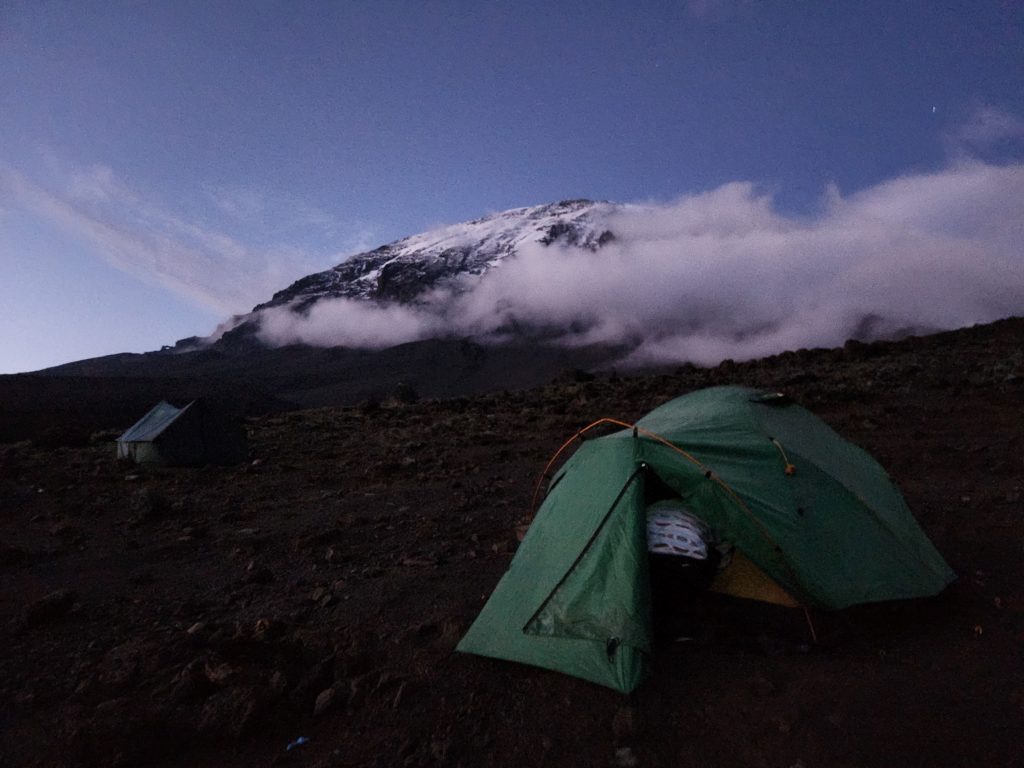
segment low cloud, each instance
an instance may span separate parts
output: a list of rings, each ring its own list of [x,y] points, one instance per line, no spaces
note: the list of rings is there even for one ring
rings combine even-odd
[[[282,309],[264,318],[263,335],[268,341],[378,347],[444,334],[500,341],[513,328],[557,328],[557,343],[571,345],[598,343],[630,344],[633,363],[691,360],[705,365],[725,358],[744,359],[801,347],[838,345],[859,331],[882,336],[908,330],[937,330],[996,320],[1024,309],[1024,166],[965,162],[938,172],[899,177],[845,197],[832,187],[824,193],[821,213],[808,218],[784,214],[752,183],[735,183],[666,204],[622,207],[595,225],[615,232],[616,240],[596,251],[531,243],[487,274],[431,294],[415,307],[382,307],[351,300],[322,301],[304,316]]]
[[[343,346],[359,348],[383,348],[447,333],[446,324],[437,314],[417,308],[398,305],[379,305],[357,300],[337,299],[316,303],[305,314],[298,314],[283,306],[271,308],[261,313],[260,338],[271,345],[302,343],[318,346]]]

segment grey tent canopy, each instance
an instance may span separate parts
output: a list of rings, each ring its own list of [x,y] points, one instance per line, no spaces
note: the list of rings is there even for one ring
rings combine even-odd
[[[187,465],[219,464],[224,465],[237,463],[247,459],[248,448],[244,430],[223,416],[215,412],[199,399],[179,408],[165,401],[161,401],[117,439],[117,456],[121,459],[130,459],[142,464]]]

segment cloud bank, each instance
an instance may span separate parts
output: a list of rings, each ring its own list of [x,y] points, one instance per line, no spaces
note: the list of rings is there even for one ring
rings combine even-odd
[[[440,335],[470,336],[493,341],[508,337],[509,328],[556,328],[558,344],[630,344],[634,363],[682,361],[710,364],[726,358],[747,359],[795,348],[836,345],[867,329],[874,336],[953,328],[1024,312],[1024,164],[995,165],[968,160],[934,173],[906,175],[844,197],[835,187],[825,190],[820,213],[806,217],[786,215],[751,183],[735,183],[665,204],[623,207],[596,224],[614,231],[617,240],[596,251],[533,244],[488,273],[427,296],[418,306],[386,307],[342,299],[319,302],[306,316],[278,308],[263,315],[261,333],[266,342],[379,347]]]

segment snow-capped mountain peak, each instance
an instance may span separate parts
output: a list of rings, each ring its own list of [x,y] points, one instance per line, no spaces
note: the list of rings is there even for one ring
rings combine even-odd
[[[513,209],[404,238],[350,258],[333,268],[306,276],[273,296],[271,300],[256,307],[254,312],[286,304],[298,312],[325,298],[344,298],[403,303],[413,302],[430,289],[450,284],[467,275],[481,275],[500,264],[527,243],[562,244],[594,250],[615,238],[613,233],[601,225],[606,215],[621,207],[611,203],[582,200],[566,200],[551,204]]]

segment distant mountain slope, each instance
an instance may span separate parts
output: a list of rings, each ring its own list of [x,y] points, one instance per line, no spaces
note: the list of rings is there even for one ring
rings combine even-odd
[[[456,295],[465,291],[471,278],[478,278],[515,256],[524,245],[565,246],[594,251],[615,240],[615,234],[601,223],[611,214],[629,206],[579,199],[513,209],[410,236],[351,257],[330,269],[302,277],[247,313],[234,317],[209,338],[193,337],[177,341],[173,351],[192,351],[209,345],[240,350],[267,345],[267,339],[260,333],[266,312],[285,311],[297,317],[306,317],[320,302],[345,299],[380,307],[418,307],[438,288]]]
[[[444,397],[533,388],[559,378],[566,382],[584,377],[571,369],[594,369],[614,358],[621,350],[598,348],[566,350],[548,346],[484,346],[465,340],[428,340],[376,352],[291,346],[234,353],[214,349],[182,354],[119,355],[67,364],[41,373],[0,376],[0,443],[41,437],[67,444],[86,441],[91,431],[127,427],[161,398],[181,403],[203,395],[231,412],[248,414],[313,406],[350,405],[391,395],[401,381],[424,397]],[[746,363],[727,361],[710,370],[687,365],[662,369],[691,388],[726,383],[746,383],[759,386],[801,387],[807,395],[871,400],[883,392],[914,391],[926,399],[931,390],[955,387],[1001,387],[1020,391],[1024,380],[1024,318],[1013,319],[922,337],[869,344],[851,341],[841,348],[789,352]],[[638,379],[662,383],[670,379],[662,376]],[[541,394],[525,393],[528,400]]]
[[[467,275],[482,275],[513,255],[524,243],[565,244],[594,250],[614,238],[613,233],[600,227],[599,218],[621,207],[611,203],[585,200],[566,200],[557,203],[513,209],[408,237],[352,257],[331,269],[304,277],[256,307],[253,312],[290,303],[297,312],[322,299],[339,297],[380,301],[412,302],[429,290]]]
[[[70,363],[40,372],[36,376],[104,379],[119,378],[123,387],[144,386],[147,379],[184,383],[205,382],[209,385],[244,386],[294,405],[308,406],[347,405],[389,396],[400,383],[409,385],[423,397],[446,397],[541,386],[566,369],[592,369],[604,367],[624,354],[625,349],[601,345],[573,348],[528,344],[481,345],[466,339],[431,339],[374,351],[292,345],[283,347],[214,345],[204,349],[180,353],[156,352],[141,354],[121,354]],[[108,391],[106,397],[117,397],[117,391]]]

